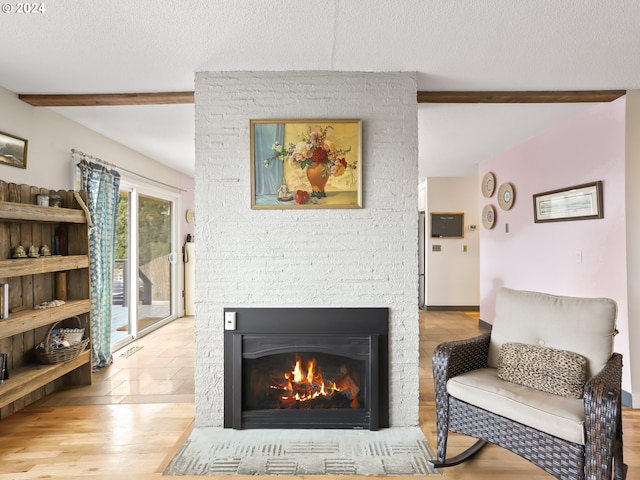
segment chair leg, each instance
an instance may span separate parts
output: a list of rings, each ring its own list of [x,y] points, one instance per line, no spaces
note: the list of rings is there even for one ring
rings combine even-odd
[[[628,466],[623,462],[622,444],[618,442],[614,442],[614,454],[613,458],[614,476],[614,480],[625,480],[626,478]]]
[[[454,466],[464,462],[465,461],[470,458],[482,449],[488,442],[483,440],[479,440],[470,447],[458,455],[449,459],[445,459],[441,462],[437,460],[432,460],[427,462],[431,467],[438,468],[442,468]]]
[[[614,476],[614,480],[626,480],[628,466],[623,462],[622,443],[615,441],[614,444],[614,454],[613,458]]]
[[[614,453],[613,458],[614,476],[614,480],[626,480],[628,466],[623,462],[623,443],[622,420],[622,410],[621,397],[618,398],[618,412],[616,424],[616,438],[614,442]]]
[[[624,464],[617,464],[616,462],[614,480],[625,480],[627,476],[628,465]]]

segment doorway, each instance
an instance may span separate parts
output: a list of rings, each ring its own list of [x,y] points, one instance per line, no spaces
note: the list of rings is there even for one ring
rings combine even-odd
[[[152,331],[176,317],[176,284],[175,280],[177,255],[175,251],[175,205],[177,199],[160,192],[150,191],[123,182],[120,193],[116,231],[116,247],[112,285],[112,350],[118,349],[137,338]]]

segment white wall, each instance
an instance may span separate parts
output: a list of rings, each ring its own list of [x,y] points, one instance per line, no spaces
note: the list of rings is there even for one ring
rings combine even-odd
[[[437,307],[454,307],[459,306],[478,307],[480,291],[479,285],[480,271],[479,258],[480,250],[479,239],[478,182],[477,177],[432,177],[427,180],[426,225],[426,257],[427,261],[426,278],[426,304],[428,308]],[[465,229],[463,238],[430,238],[430,215],[432,213],[464,213],[464,221]],[[433,245],[440,245],[441,251],[433,251]],[[472,231],[468,229],[468,225],[475,225],[476,229]],[[467,251],[463,251],[466,245]]]
[[[193,178],[182,174],[58,114],[50,109],[33,107],[19,100],[16,94],[0,87],[0,131],[23,138],[28,139],[27,168],[22,169],[0,164],[0,179],[9,182],[29,185],[56,190],[73,188],[71,169],[71,149],[75,149],[161,182],[186,190],[181,196],[178,207],[179,220],[178,250],[186,234],[184,228],[193,228],[182,221],[186,208],[193,208]],[[184,303],[180,293],[183,287],[183,277],[182,264],[178,263],[178,313],[182,314],[184,310]],[[123,177],[139,183],[146,183],[138,177],[121,171]],[[150,187],[158,188],[151,182]]]
[[[626,242],[629,330],[629,345],[636,345],[635,349],[630,347],[626,361],[630,365],[631,375],[630,382],[634,408],[640,408],[640,349],[636,346],[640,345],[640,251],[637,247],[640,243],[640,216],[637,209],[640,204],[640,188],[638,188],[638,181],[640,174],[640,91],[627,91],[626,101]]]
[[[416,83],[414,75],[403,73],[271,72],[217,73],[207,72],[196,75],[196,203],[198,219],[196,226],[196,255],[198,259],[196,303],[196,426],[223,426],[223,308],[237,306],[381,306],[390,308],[390,421],[393,426],[418,425],[418,285],[417,192],[418,176]],[[251,210],[249,120],[267,118],[361,118],[363,129],[363,208],[342,210]]]

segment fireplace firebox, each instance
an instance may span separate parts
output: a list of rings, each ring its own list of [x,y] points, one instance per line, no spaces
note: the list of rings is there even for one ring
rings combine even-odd
[[[224,428],[244,429],[249,428],[344,428],[377,430],[389,426],[388,377],[388,308],[225,308],[225,318],[235,313],[235,321],[225,325],[224,340]]]

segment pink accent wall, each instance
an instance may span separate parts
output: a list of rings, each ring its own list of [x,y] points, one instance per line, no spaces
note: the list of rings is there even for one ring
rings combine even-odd
[[[518,289],[538,291],[560,295],[613,298],[618,304],[618,330],[615,349],[628,358],[629,344],[627,294],[625,204],[625,96],[611,103],[598,104],[585,112],[507,151],[480,164],[478,177],[480,181],[487,172],[493,172],[496,178],[496,191],[502,183],[509,182],[514,186],[515,200],[512,209],[504,212],[498,205],[497,194],[487,200],[479,191],[481,212],[486,204],[492,204],[496,210],[496,224],[490,231],[480,226],[480,314],[483,321],[492,323],[495,312],[495,291],[502,286]],[[533,194],[590,182],[603,180],[604,219],[534,223]],[[624,368],[623,389],[631,391],[628,367]],[[581,264],[577,256],[579,251],[581,255]]]

